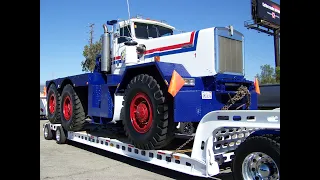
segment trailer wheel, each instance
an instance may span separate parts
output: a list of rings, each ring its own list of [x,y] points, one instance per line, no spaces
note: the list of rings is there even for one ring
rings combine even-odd
[[[69,131],[78,131],[82,129],[84,125],[86,116],[85,115],[84,108],[77,94],[74,90],[72,86],[68,83],[64,88],[61,97],[61,101],[60,108],[62,113],[61,118],[61,123],[63,127],[63,128]]]
[[[53,124],[59,123],[61,122],[60,113],[60,94],[57,89],[55,85],[53,84],[51,84],[48,91],[47,109],[48,117],[47,117],[49,121]]]
[[[44,138],[47,140],[52,140],[53,138],[53,134],[51,128],[50,130],[50,125],[48,124],[47,123],[44,127]]]
[[[254,137],[249,137],[242,143],[238,147],[235,152],[235,157],[233,161],[232,169],[233,173],[234,180],[260,179],[280,179],[280,143],[271,138],[267,136],[252,136]]]
[[[159,85],[155,79],[151,76],[145,74],[141,74],[134,77],[128,85],[124,96],[123,107],[121,111],[122,122],[123,122],[125,132],[131,142],[135,147],[146,150],[157,149],[164,147],[170,143],[173,138],[173,120],[171,123],[168,114],[168,107],[169,105],[165,96]]]
[[[178,128],[178,132],[182,134],[189,135],[193,135],[191,134],[195,133],[195,128],[192,122],[180,122],[180,127]]]
[[[62,144],[66,143],[66,134],[62,127],[60,126],[58,126],[56,130],[56,135],[55,139],[56,137],[56,141],[58,144]]]

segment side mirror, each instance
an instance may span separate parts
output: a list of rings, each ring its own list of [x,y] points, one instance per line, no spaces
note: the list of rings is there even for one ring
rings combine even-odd
[[[111,25],[111,26],[117,23],[119,21],[115,20],[110,20],[112,21],[107,21],[107,25]]]
[[[126,46],[136,46],[138,43],[135,41],[131,40],[124,43]]]

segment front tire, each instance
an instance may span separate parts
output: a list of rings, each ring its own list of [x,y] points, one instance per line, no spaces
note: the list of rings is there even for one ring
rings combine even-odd
[[[233,174],[234,180],[269,179],[280,179],[280,142],[277,142],[275,139],[268,136],[252,136],[254,137],[249,137],[236,149],[232,167]]]
[[[70,84],[67,84],[64,88],[61,97],[61,101],[60,108],[62,113],[61,118],[61,124],[65,130],[70,131],[78,131],[82,130],[83,127],[85,122],[86,117],[85,113],[84,108],[80,100],[80,99],[74,89]]]
[[[138,148],[147,150],[158,149],[167,146],[172,140],[174,136],[173,129],[174,127],[172,119],[170,119],[168,112],[170,103],[157,82],[152,76],[144,74],[135,76],[128,85],[124,96],[123,107],[121,111],[121,115],[124,128],[126,134],[133,145]]]

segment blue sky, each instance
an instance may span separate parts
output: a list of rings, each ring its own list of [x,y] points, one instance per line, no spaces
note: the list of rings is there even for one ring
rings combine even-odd
[[[40,85],[49,79],[84,73],[81,70],[81,62],[84,58],[82,55],[83,47],[88,43],[89,35],[89,23],[95,23],[94,34],[95,41],[99,38],[103,31],[102,24],[109,20],[121,18],[122,19],[128,18],[126,0],[40,0]],[[274,58],[273,37],[253,30],[247,30],[244,26],[244,21],[251,19],[251,0],[148,0],[129,0],[131,17],[139,14],[152,19],[165,20],[171,25],[179,29],[186,31],[196,30],[216,26],[224,26],[231,25],[245,35],[245,71],[247,79],[252,80],[256,74],[260,72],[260,66],[264,64],[269,64],[274,66]],[[280,4],[280,0],[273,1]]]

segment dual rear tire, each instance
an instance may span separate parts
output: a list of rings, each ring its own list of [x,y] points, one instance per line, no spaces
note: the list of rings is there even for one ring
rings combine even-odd
[[[61,124],[65,130],[70,131],[78,131],[82,129],[84,125],[86,116],[83,105],[80,100],[79,96],[78,95],[70,84],[67,84],[63,89],[61,95],[54,84],[51,84],[48,91],[48,106],[47,104],[48,110],[48,117],[49,121],[53,124],[61,123]]]
[[[145,74],[141,74],[134,77],[127,86],[124,96],[123,106],[121,110],[121,117],[125,132],[128,138],[135,147],[146,150],[159,149],[165,147],[173,140],[175,127],[171,111],[173,107],[172,97],[166,92],[166,88],[163,86],[161,87],[159,82],[152,76]],[[61,95],[53,83],[48,90],[48,116],[51,124],[60,123],[65,130],[70,131],[78,131],[82,129],[84,125],[86,116],[83,105],[73,87],[69,84],[64,87]]]
[[[52,131],[50,127],[50,124],[45,124],[44,129],[44,138],[47,140],[51,140],[55,138],[55,139],[58,144],[62,144],[66,143],[67,139],[67,132],[60,126],[57,127],[56,131]]]

